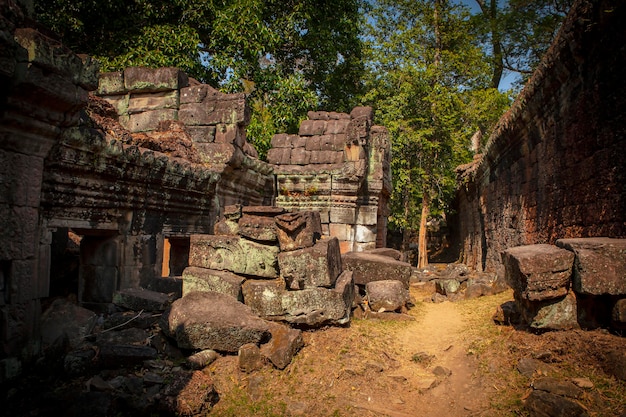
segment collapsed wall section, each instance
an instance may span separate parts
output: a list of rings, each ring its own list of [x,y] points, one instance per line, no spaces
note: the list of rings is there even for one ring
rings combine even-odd
[[[502,251],[515,246],[544,243],[554,244],[557,239],[600,236],[626,237],[626,97],[626,88],[621,69],[626,66],[626,35],[622,23],[626,17],[626,6],[622,2],[603,0],[584,0],[576,2],[548,53],[508,113],[501,119],[482,156],[473,163],[458,168],[459,184],[456,203],[458,239],[461,247],[461,261],[479,270],[495,271],[504,277],[501,256]]]

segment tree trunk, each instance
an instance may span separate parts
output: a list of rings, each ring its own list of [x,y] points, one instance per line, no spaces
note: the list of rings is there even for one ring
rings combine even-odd
[[[424,195],[422,199],[422,209],[421,213],[419,233],[418,242],[418,268],[423,268],[428,265],[427,237],[427,221],[429,213],[430,198],[427,190],[425,190]]]

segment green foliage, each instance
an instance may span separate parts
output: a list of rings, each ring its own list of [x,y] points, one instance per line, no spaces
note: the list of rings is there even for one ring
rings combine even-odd
[[[367,49],[371,72],[367,85],[365,100],[376,108],[377,122],[386,126],[391,133],[393,186],[390,222],[392,227],[404,230],[415,230],[419,225],[422,200],[426,197],[431,203],[431,213],[436,214],[447,208],[455,186],[454,167],[471,160],[470,139],[479,128],[486,134],[509,104],[505,95],[489,87],[490,79],[489,61],[470,27],[471,19],[466,9],[444,1],[438,2],[438,14],[430,1],[382,0],[371,4]]]

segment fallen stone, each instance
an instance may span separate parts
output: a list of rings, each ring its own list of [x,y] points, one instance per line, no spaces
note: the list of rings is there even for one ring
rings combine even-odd
[[[96,350],[90,348],[85,350],[78,350],[69,352],[65,357],[63,361],[63,367],[65,372],[69,375],[85,375],[92,371],[95,367],[94,359],[96,358]]]
[[[555,243],[561,247],[573,252],[576,257],[573,273],[573,287],[576,292],[584,294],[599,295],[603,294],[626,295],[626,267],[626,239],[618,239],[599,237],[595,238],[560,239]]]
[[[493,319],[496,324],[503,325],[513,325],[520,324],[522,319],[518,304],[514,301],[508,301],[497,307],[496,311],[493,316]]]
[[[128,328],[123,330],[111,331],[105,331],[96,335],[96,344],[100,346],[105,345],[147,345],[149,342],[150,333],[145,330],[134,328]]]
[[[543,377],[535,380],[531,383],[532,389],[548,392],[552,394],[563,396],[576,399],[582,395],[582,390],[572,382],[551,377]]]
[[[164,414],[192,416],[206,415],[219,400],[219,396],[214,386],[212,379],[206,374],[200,371],[179,371],[170,376],[173,382],[165,388],[160,404]]]
[[[533,390],[525,402],[525,406],[531,417],[586,417],[590,415],[587,412],[579,403],[574,400],[539,390]]]
[[[288,251],[310,247],[314,245],[322,236],[320,212],[314,211],[307,211],[305,212],[287,213],[275,217],[278,238],[281,251]]]
[[[432,295],[428,300],[434,303],[440,303],[446,301],[448,301],[448,298],[444,295],[441,294],[437,292],[433,294]]]
[[[293,329],[287,326],[276,324],[271,324],[270,329],[272,336],[269,342],[261,346],[261,354],[265,357],[277,368],[282,370],[286,368],[300,349],[305,345],[302,336],[302,332],[297,329]]]
[[[470,269],[464,264],[458,263],[451,263],[446,265],[446,266],[443,270],[438,272],[437,275],[443,279],[453,279],[462,282],[468,279],[470,273]]]
[[[607,363],[605,370],[610,374],[623,381],[626,381],[626,351],[622,350],[612,350],[606,354]]]
[[[294,290],[318,287],[333,287],[342,269],[341,259],[341,255],[337,238],[319,240],[311,247],[278,253],[278,262],[281,276],[285,281],[288,288]]]
[[[278,271],[277,256],[279,251],[279,247],[254,242],[243,238],[230,236],[198,235],[192,235],[190,239],[190,248],[189,265],[214,270],[227,270],[237,274],[241,274],[267,278],[278,278]]]
[[[276,224],[274,218],[265,216],[244,214],[239,220],[238,224],[239,228],[238,233],[242,236],[256,241],[269,242],[275,242],[279,239],[277,237]]]
[[[232,220],[226,219],[222,219],[214,224],[214,234],[222,236],[237,236],[239,233],[239,226],[238,222]]]
[[[281,316],[284,312],[282,301],[283,295],[286,291],[284,279],[280,278],[273,280],[248,280],[243,284],[242,289],[243,298],[246,305],[250,307],[254,313],[264,318],[270,318],[274,316]]]
[[[395,249],[391,248],[375,248],[377,249],[372,249],[364,251],[364,253],[368,253],[368,254],[384,256],[400,261],[402,254],[401,252]]]
[[[264,366],[264,359],[259,348],[256,344],[252,343],[248,343],[240,347],[238,353],[238,365],[240,370],[244,372],[248,373],[256,371],[260,369]]]
[[[131,310],[138,311],[142,310],[147,311],[163,311],[170,305],[172,298],[166,294],[141,288],[128,288],[115,292],[113,295],[113,303],[117,305]]]
[[[448,296],[455,294],[461,290],[461,284],[458,280],[454,279],[435,279],[436,291],[437,293]]]
[[[521,314],[526,324],[535,329],[542,330],[566,330],[579,328],[576,296],[571,292],[567,295],[559,299],[553,299],[540,302],[530,302],[526,300],[517,300],[521,308]]]
[[[517,370],[524,376],[530,379],[537,377],[544,376],[548,376],[554,372],[551,366],[537,359],[526,357],[520,359],[517,365]]]
[[[187,363],[190,368],[196,370],[200,370],[209,365],[216,360],[219,356],[219,354],[213,350],[209,349],[206,349],[187,357]]]
[[[115,345],[106,344],[102,345],[99,345],[99,355],[97,362],[101,368],[112,369],[122,367],[131,368],[142,365],[144,361],[157,358],[157,351],[154,347],[139,345]]]
[[[242,213],[248,215],[268,217],[272,218],[285,213],[285,209],[283,207],[269,206],[243,206],[242,209]]]
[[[361,252],[349,252],[342,256],[343,269],[352,271],[355,284],[360,285],[365,285],[369,282],[392,279],[402,282],[407,290],[409,287],[409,283],[412,272],[412,268],[409,263],[401,262],[385,256],[377,255],[373,255]]]
[[[593,389],[594,385],[592,381],[588,378],[572,378],[571,381],[574,384],[578,387],[584,389]]]
[[[77,349],[83,342],[86,336],[91,333],[97,321],[97,317],[95,313],[87,309],[78,306],[65,299],[56,299],[42,315],[41,320],[41,328],[42,344],[44,348],[51,346],[60,338],[67,338],[70,349]]]
[[[380,281],[374,281],[366,284],[366,290],[369,306],[372,311],[376,312],[391,311],[397,311],[406,306],[409,301],[409,293],[402,282],[395,280],[384,280]]]
[[[562,297],[568,293],[574,259],[573,253],[551,245],[541,244],[510,248],[501,253],[507,281],[519,298],[531,301],[540,301]]]
[[[168,336],[176,340],[179,347],[185,349],[212,349],[218,351],[237,352],[241,346],[247,343],[259,344],[270,338],[268,323],[255,315],[249,307],[224,294],[209,292],[205,293],[197,292],[191,292],[173,303],[170,310],[163,314],[161,321],[161,328]]]
[[[612,327],[616,328],[621,330],[626,329],[626,298],[617,301],[613,307],[612,312]]]
[[[187,267],[183,272],[183,296],[191,292],[197,291],[202,292],[215,292],[224,294],[232,297],[239,301],[243,301],[242,291],[241,289],[245,278],[228,271],[219,271],[210,269],[195,267]]]

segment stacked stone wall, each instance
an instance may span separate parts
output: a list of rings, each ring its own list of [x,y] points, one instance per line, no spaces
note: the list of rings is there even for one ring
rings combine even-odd
[[[276,166],[274,170],[277,182],[276,205],[292,211],[303,211],[312,210],[320,213],[323,235],[339,238],[342,253],[365,250],[386,246],[386,224],[388,196],[391,190],[390,163],[390,143],[387,130],[383,127],[372,125],[373,111],[368,107],[356,107],[350,114],[331,112],[309,112],[308,119],[302,122],[297,135],[278,134],[272,138],[272,147],[268,153],[268,161]]]
[[[459,168],[459,185],[456,208],[457,214],[456,228],[461,252],[460,260],[479,270],[497,271],[503,277],[501,253],[509,247],[541,243],[555,244],[556,239],[601,236],[626,238],[626,86],[622,73],[626,63],[626,33],[623,29],[626,8],[623,2],[582,0],[575,4],[547,55],[508,113],[501,119],[484,152],[474,163]]]

